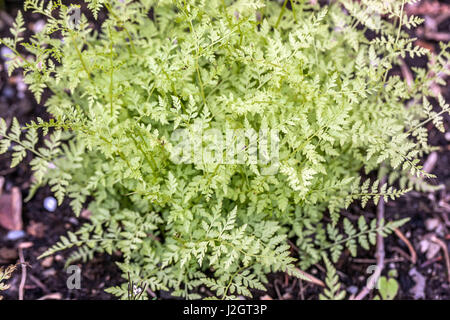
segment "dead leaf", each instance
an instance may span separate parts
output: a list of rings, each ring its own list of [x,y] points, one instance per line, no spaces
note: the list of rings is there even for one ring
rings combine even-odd
[[[46,269],[46,270],[42,272],[42,275],[46,278],[55,276],[57,272],[56,271],[54,268],[49,268],[51,269]]]
[[[412,4],[408,4],[405,9],[406,9],[406,13],[409,15],[424,15],[435,16],[450,13],[450,6],[447,4],[434,0],[435,1],[423,1],[419,3]]]
[[[4,194],[0,196],[0,225],[9,230],[22,230],[23,225],[22,218],[22,196],[19,188],[13,186],[11,194]]]
[[[426,229],[429,231],[431,231],[437,228],[440,224],[440,223],[439,219],[435,218],[429,218],[431,219],[427,219],[425,222]]]
[[[81,212],[80,216],[85,219],[90,219],[90,218],[92,214],[90,210],[86,209],[85,209]]]
[[[50,293],[52,294],[48,294],[38,299],[39,300],[61,300],[62,298],[62,294],[60,293]]]
[[[416,284],[413,288],[410,289],[410,293],[412,293],[414,297],[415,300],[421,299],[425,299],[425,287],[426,281],[424,277],[415,269],[417,268],[414,268],[409,271],[409,274],[413,279]]]
[[[41,261],[41,265],[45,268],[49,268],[53,263],[54,258],[50,256],[48,257],[47,257]]]
[[[446,132],[444,136],[447,141],[450,141],[450,132]]]
[[[18,246],[19,248],[24,249],[30,248],[33,247],[34,243],[33,245],[33,242],[29,242],[29,241],[27,242],[21,242]]]
[[[34,237],[38,238],[42,238],[45,236],[46,226],[42,223],[40,222],[30,221],[30,223],[27,228],[26,230],[28,234]]]
[[[293,297],[291,293],[287,292],[288,293],[284,293],[282,297],[283,300],[289,300],[293,299]]]
[[[426,251],[426,256],[428,260],[429,260],[433,259],[440,250],[440,246],[426,238],[420,241],[420,248],[422,253],[425,253]]]
[[[422,40],[416,40],[415,43],[415,45],[429,50],[432,53],[436,52],[435,51],[434,45],[432,43]]]
[[[438,155],[437,152],[432,152],[427,158],[423,166],[423,170],[426,172],[431,173],[431,172],[434,168],[436,164],[438,159]]]

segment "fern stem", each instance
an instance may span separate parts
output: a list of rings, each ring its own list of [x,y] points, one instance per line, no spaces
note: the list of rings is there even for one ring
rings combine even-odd
[[[395,44],[397,44],[398,40],[399,40],[402,26],[403,22],[403,18],[404,10],[405,0],[402,0],[402,4],[401,9],[399,20],[399,24],[397,32],[396,41],[395,39]]]
[[[156,172],[158,169],[158,167],[154,157],[153,158],[153,154],[150,152],[144,152],[144,151],[139,143],[138,145],[137,142],[134,138],[134,137],[132,134],[131,136],[136,143],[136,144],[141,151],[147,159],[147,160],[151,166],[153,171]],[[142,141],[143,141],[147,149],[151,149],[150,148],[140,131],[140,127],[137,126],[137,133]],[[149,155],[150,159],[148,157]]]
[[[113,44],[112,40],[111,33],[108,26],[108,32],[109,30],[111,40],[110,45],[110,83],[109,87],[110,105],[110,110],[112,118],[114,116],[113,103],[113,74],[114,70],[113,61]]]
[[[202,108],[198,111],[201,112],[201,111],[206,104],[206,98],[205,96],[203,83],[200,72],[199,67],[198,61],[198,57],[197,55],[196,67],[197,75],[199,82],[203,104]]]
[[[225,300],[226,297],[229,289],[232,284],[233,281],[236,276],[241,272],[242,272],[250,266],[246,266],[248,267],[242,267],[235,272],[230,278],[230,280],[227,286],[224,291],[224,293],[222,297],[222,300]]]
[[[131,35],[128,30],[125,26],[123,22],[112,9],[108,2],[105,2],[105,6],[110,14],[111,14],[116,21],[119,25],[125,32],[129,40],[129,42],[130,46],[133,51],[134,54],[136,54],[136,49],[134,45],[133,39],[132,39]]]
[[[33,65],[25,59],[21,53],[16,50],[16,48],[10,46],[6,43],[0,38],[0,44],[2,44],[8,48],[12,51],[20,58],[25,62],[26,66],[30,67]]]
[[[444,109],[437,113],[433,116],[428,118],[414,127],[410,129],[405,133],[408,134],[409,134],[419,128],[438,117],[444,113],[448,112],[450,110],[446,109]]]
[[[278,28],[280,22],[285,10],[288,0],[285,0],[283,4],[279,15],[275,25],[275,28]]]
[[[8,135],[5,135],[5,136],[8,140],[12,141],[21,146],[26,150],[27,150],[33,153],[37,156],[47,161],[47,162],[51,162],[53,160],[43,155],[38,151],[33,148],[30,148],[26,146],[19,140],[17,140]]]
[[[72,31],[69,31],[71,39],[74,44],[75,49],[78,57],[81,63],[83,68],[87,74],[89,80],[93,83],[93,81],[91,77],[90,71],[89,71],[83,58],[80,50],[79,49]]]

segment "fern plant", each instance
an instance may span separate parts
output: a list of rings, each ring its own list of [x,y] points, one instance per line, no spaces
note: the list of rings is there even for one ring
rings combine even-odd
[[[5,283],[5,281],[10,279],[12,275],[13,272],[15,271],[16,267],[15,265],[9,265],[8,267],[4,268],[5,267],[0,267],[0,292],[3,291],[8,290],[10,287],[10,285]],[[0,295],[0,300],[4,299],[2,298],[4,297]]]
[[[341,290],[341,283],[339,282],[339,278],[336,272],[335,268],[328,258],[324,254],[323,259],[326,266],[327,274],[326,281],[325,279],[326,287],[323,293],[319,295],[319,300],[343,300],[347,293],[343,290]]]
[[[95,31],[84,14],[73,26],[72,8],[57,1],[25,0],[25,8],[45,17],[48,24],[27,43],[21,38],[25,23],[19,12],[10,37],[0,40],[13,51],[7,64],[9,73],[23,72],[25,81],[39,102],[45,89],[52,93],[44,103],[51,117],[49,121],[38,119],[22,126],[14,119],[9,127],[4,119],[0,122],[1,152],[12,151],[12,166],[23,160],[28,151],[35,155],[30,165],[35,175],[28,199],[40,185],[49,185],[60,203],[66,198],[77,215],[86,207],[92,214],[90,222],[64,237],[42,256],[74,247],[69,263],[77,259],[87,260],[97,253],[120,252],[124,284],[107,291],[126,299],[129,295],[128,283],[138,283],[153,291],[168,290],[175,296],[191,299],[201,298],[197,289],[202,286],[214,291],[217,298],[229,299],[241,295],[251,296],[251,289],[264,289],[268,273],[282,271],[302,278],[297,266],[305,270],[328,253],[336,263],[345,247],[355,256],[358,248],[369,249],[377,233],[388,234],[405,220],[377,223],[361,217],[356,226],[340,217],[340,211],[352,203],[395,199],[414,187],[423,186],[431,175],[421,170],[420,157],[431,150],[424,125],[431,121],[442,131],[443,112],[449,112],[449,105],[429,89],[431,83],[443,84],[439,74],[447,74],[448,45],[443,45],[429,70],[415,69],[414,83],[410,86],[400,77],[387,75],[403,56],[432,56],[427,50],[416,46],[403,29],[415,27],[422,19],[405,16],[404,5],[413,1],[349,0],[335,1],[323,6],[305,1],[289,1],[291,9],[274,1],[252,0],[150,0],[130,1],[86,0],[82,6],[96,17],[102,9],[107,17]],[[224,136],[226,132],[275,132],[268,142],[276,147],[275,156],[267,161],[254,161],[254,138],[227,140],[235,148],[215,148],[217,155],[241,157],[239,161],[210,161],[205,130],[214,130]],[[389,177],[389,185],[360,177],[378,170],[382,162]],[[286,238],[294,239],[299,255],[292,255]],[[179,132],[190,137],[180,149]],[[366,30],[373,30],[377,36],[370,41],[365,35]],[[429,101],[438,101],[439,109],[433,110]],[[147,298],[146,290],[138,297]]]

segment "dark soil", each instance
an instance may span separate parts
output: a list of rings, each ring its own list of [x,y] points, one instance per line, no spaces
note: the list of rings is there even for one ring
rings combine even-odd
[[[25,299],[38,299],[49,294],[57,293],[59,299],[112,299],[112,296],[104,292],[104,288],[124,282],[114,261],[119,258],[106,255],[97,255],[90,262],[78,265],[82,271],[81,289],[69,290],[66,284],[69,275],[64,269],[64,263],[70,252],[62,252],[47,260],[37,260],[38,256],[51,246],[69,230],[74,231],[87,220],[76,218],[67,204],[58,207],[55,212],[49,212],[44,209],[43,202],[45,197],[52,196],[48,187],[39,190],[30,201],[23,204],[24,238],[13,242],[4,240],[8,231],[0,227],[0,266],[18,262],[18,243],[29,242],[32,246],[23,250],[25,261],[29,264],[25,289]],[[443,189],[430,193],[411,192],[394,202],[389,202],[386,206],[386,219],[396,219],[410,217],[411,221],[400,229],[409,240],[417,253],[417,261],[414,266],[409,259],[410,255],[409,249],[401,239],[394,234],[385,240],[386,257],[387,261],[383,274],[392,269],[397,270],[400,288],[396,299],[415,299],[411,289],[417,284],[409,272],[413,268],[425,278],[424,299],[450,299],[450,288],[442,249],[429,259],[422,251],[420,243],[430,234],[435,234],[445,242],[449,252],[450,206],[450,141],[430,125],[430,143],[439,147],[437,163],[432,171],[438,178],[432,180],[433,185],[444,185]],[[20,91],[15,80],[16,73],[11,81],[5,70],[4,59],[0,55],[0,116],[6,119],[17,117],[20,123],[25,123],[37,117],[48,118],[44,107],[37,104],[30,93]],[[268,293],[255,292],[255,297],[261,299],[316,299],[321,290],[318,286],[280,274],[269,275]],[[362,289],[370,275],[367,271],[368,266],[376,264],[375,251],[360,251],[357,258],[350,257],[349,253],[344,254],[338,265],[338,273],[345,289],[349,292]],[[5,177],[4,192],[8,192],[14,186],[20,187],[24,200],[28,194],[31,172],[26,162],[13,169],[10,168],[10,154],[0,155],[0,176]],[[10,22],[7,18],[16,16],[17,9],[21,6],[20,1],[6,1],[7,6],[0,16],[0,36],[7,36]],[[375,218],[376,210],[374,206],[363,209],[354,204],[347,212],[342,213],[350,219],[355,219],[363,212],[368,217]],[[6,299],[17,299],[21,273],[19,268],[10,281],[11,288],[3,294]],[[438,32],[450,33],[450,17],[439,22]],[[322,266],[315,266],[308,271],[319,279],[324,279],[325,273]],[[422,43],[438,50],[437,42],[425,37],[417,36]],[[408,66],[423,66],[427,62],[420,59],[405,59]],[[27,12],[25,19],[30,27],[41,18]],[[438,229],[427,230],[425,223],[431,219],[438,219]],[[450,101],[450,88],[447,84],[443,91],[447,101]],[[450,117],[446,114],[445,125],[446,132],[450,132]],[[157,293],[159,298],[168,298],[167,293]],[[401,74],[401,71],[396,69],[391,72]]]

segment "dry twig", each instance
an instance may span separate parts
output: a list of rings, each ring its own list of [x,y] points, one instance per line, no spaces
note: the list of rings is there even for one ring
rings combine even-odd
[[[396,234],[407,246],[410,253],[410,259],[413,264],[416,264],[417,260],[417,256],[416,252],[413,247],[409,240],[406,237],[399,229],[396,229],[394,230]]]
[[[58,292],[56,293],[52,293],[45,295],[42,297],[37,300],[61,300],[62,298],[62,294]]]
[[[360,264],[372,264],[376,263],[376,259],[352,259],[352,262]],[[385,259],[385,263],[393,263],[406,261],[404,257],[397,257],[399,258],[395,258]]]
[[[447,269],[448,282],[450,283],[450,260],[448,251],[446,243],[441,240],[434,235],[432,235],[430,239],[430,240],[434,242],[440,246],[444,253],[445,260]]]
[[[19,300],[23,300],[24,296],[25,286],[27,274],[26,265],[24,258],[23,251],[22,247],[19,246],[18,250],[19,254],[19,258],[21,266],[22,273],[21,276],[21,281],[19,287]]]
[[[41,288],[44,293],[48,293],[49,291],[49,290],[37,277],[33,276],[34,275],[30,273],[28,276],[32,282],[38,286],[40,288]]]
[[[434,263],[442,260],[442,256],[441,255],[437,257],[430,260],[425,261],[425,262],[420,265],[420,268],[424,268]]]

